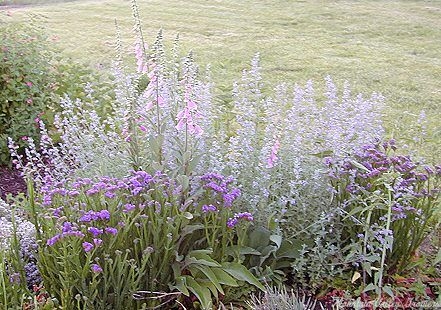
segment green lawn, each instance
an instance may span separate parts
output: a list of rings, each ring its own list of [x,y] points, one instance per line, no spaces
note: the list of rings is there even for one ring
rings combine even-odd
[[[145,1],[139,0],[140,12],[145,32],[149,42],[153,41],[159,28],[163,29],[166,38],[170,43],[179,32],[183,51],[193,50],[200,64],[211,64],[214,78],[218,85],[226,86],[239,76],[255,52],[260,52],[265,76],[269,83],[280,80],[287,80],[301,84],[312,78],[318,87],[323,85],[322,80],[324,76],[330,74],[340,87],[343,80],[348,80],[356,91],[369,92],[378,91],[385,95],[389,107],[385,119],[390,133],[410,138],[421,109],[426,110],[429,142],[421,148],[431,160],[441,161],[441,1],[324,1],[314,0],[304,1],[282,0],[253,1],[249,0],[201,0],[173,1],[157,0]],[[20,7],[0,7],[0,20],[10,22],[27,18],[27,14],[37,14],[36,22],[45,27],[66,55],[80,61],[85,61],[96,67],[108,67],[114,55],[113,46],[115,39],[115,18],[121,26],[127,50],[131,50],[130,44],[134,41],[131,30],[133,22],[130,1],[107,0],[38,4]]]

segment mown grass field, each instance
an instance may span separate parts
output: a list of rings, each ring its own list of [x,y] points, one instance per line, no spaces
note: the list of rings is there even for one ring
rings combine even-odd
[[[260,1],[206,0],[168,1],[156,0],[146,1],[138,0],[139,9],[148,42],[153,42],[158,29],[162,28],[167,41],[171,43],[179,32],[182,51],[193,51],[201,65],[211,64],[214,80],[220,88],[228,88],[246,66],[254,53],[260,52],[265,79],[269,85],[279,80],[302,84],[309,79],[314,80],[318,88],[322,86],[323,77],[330,74],[340,87],[344,80],[349,80],[354,91],[368,93],[374,91],[380,92],[386,97],[388,106],[385,122],[390,135],[407,139],[407,143],[411,144],[420,111],[425,110],[427,117],[427,143],[418,146],[429,160],[440,162],[441,155],[441,1],[296,1],[284,0]],[[114,56],[115,28],[114,21],[117,20],[121,28],[127,52],[131,52],[134,39],[132,31],[133,20],[130,1],[113,0],[36,3],[25,5],[19,1],[2,0],[18,6],[0,6],[1,22],[11,22],[28,19],[30,15],[38,25],[44,26],[56,45],[60,47],[64,55],[76,61],[86,62],[97,68],[108,68]]]

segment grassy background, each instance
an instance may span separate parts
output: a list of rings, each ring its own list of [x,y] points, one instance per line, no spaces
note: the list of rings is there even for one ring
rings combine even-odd
[[[260,52],[265,78],[270,85],[278,81],[287,80],[301,84],[312,78],[320,88],[324,76],[330,74],[340,87],[344,80],[348,80],[355,91],[367,93],[374,91],[381,92],[387,99],[388,109],[385,117],[386,125],[391,136],[398,135],[411,144],[420,110],[424,109],[427,115],[427,128],[426,144],[416,146],[432,161],[441,161],[441,1],[326,1],[314,0],[304,1],[282,0],[253,1],[249,0],[172,0],[138,0],[144,30],[149,42],[153,42],[159,28],[163,29],[165,38],[170,43],[179,32],[183,51],[193,50],[200,65],[211,64],[214,79],[221,88],[229,87],[247,65],[255,52]],[[36,23],[45,27],[56,44],[63,48],[63,54],[79,61],[84,61],[96,68],[108,68],[114,55],[115,30],[114,19],[120,24],[128,53],[132,51],[133,35],[131,30],[133,23],[130,1],[120,0],[59,2],[55,0],[2,0],[19,6],[2,7],[1,21],[10,22],[25,20],[32,14]],[[28,1],[33,5],[20,6]],[[41,1],[46,4],[36,4]]]

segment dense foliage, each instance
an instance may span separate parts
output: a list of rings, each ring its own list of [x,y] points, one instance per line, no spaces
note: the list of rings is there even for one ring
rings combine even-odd
[[[344,288],[347,293],[370,294],[379,302],[383,296],[397,297],[391,282],[393,274],[408,275],[415,252],[437,221],[435,215],[439,212],[440,168],[418,163],[396,152],[394,140],[386,142],[382,122],[383,97],[375,93],[368,97],[351,94],[349,85],[345,84],[340,95],[330,76],[325,79],[326,94],[316,95],[312,81],[303,86],[282,83],[265,93],[258,54],[233,88],[231,110],[214,103],[209,72],[201,72],[191,54],[181,57],[177,40],[170,52],[164,48],[161,31],[151,48],[145,42],[137,19],[138,40],[135,45],[136,70],[127,69],[119,56],[114,66],[113,97],[96,96],[94,88],[87,85],[82,96],[65,96],[51,124],[38,119],[40,142],[29,136],[24,157],[12,136],[8,143],[17,168],[21,169],[28,182],[28,198],[14,202],[14,211],[6,203],[1,231],[9,242],[2,246],[0,305],[8,308],[38,306],[47,309],[144,309],[151,307],[212,309],[230,303],[245,306],[253,293],[252,304],[263,309],[273,306],[302,308],[316,303],[310,298],[289,300],[288,291],[274,288],[288,283],[316,294],[329,288]],[[30,237],[36,246],[25,246]],[[262,301],[254,299],[265,291]],[[24,229],[31,233],[22,239]],[[35,299],[29,290],[34,285]],[[57,130],[55,136],[48,128]]]

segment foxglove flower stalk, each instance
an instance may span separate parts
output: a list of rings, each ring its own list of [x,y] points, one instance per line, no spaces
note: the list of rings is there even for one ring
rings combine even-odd
[[[278,138],[276,138],[274,143],[271,149],[271,152],[267,160],[267,168],[273,168],[277,162],[279,158],[277,157],[278,151],[280,147],[280,142]]]
[[[135,44],[135,55],[137,67],[137,72],[143,74],[143,73],[147,73],[149,70],[147,59],[146,51],[148,50],[148,45],[141,40],[139,38]]]
[[[197,137],[201,135],[203,131],[199,124],[197,122],[201,117],[200,113],[199,113],[197,105],[193,98],[192,90],[192,86],[190,84],[186,84],[185,89],[184,98],[184,102],[185,106],[177,115],[176,120],[177,122],[176,129],[180,131],[184,130],[188,131],[192,135]]]

